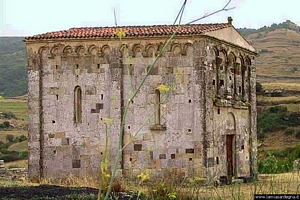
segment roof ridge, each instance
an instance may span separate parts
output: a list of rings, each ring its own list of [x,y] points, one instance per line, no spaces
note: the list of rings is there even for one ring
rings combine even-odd
[[[112,38],[117,37],[115,33],[117,29],[126,29],[126,37],[138,37],[143,36],[147,37],[160,36],[166,36],[173,32],[178,25],[138,25],[136,26],[123,26],[101,27],[76,27],[65,30],[56,31],[39,34],[28,37],[25,38],[25,41],[32,40],[45,40],[49,39],[70,38]],[[212,31],[218,30],[232,26],[231,24],[227,23],[212,23],[210,24],[197,24],[179,25],[179,28],[177,32],[178,35],[188,35],[201,34]]]
[[[201,25],[199,26],[210,25],[216,25],[229,24],[227,23],[209,23],[205,24],[183,24],[179,25],[175,24],[176,25],[170,24],[163,24],[147,25],[131,25],[115,26],[102,26],[96,27],[98,26],[94,27],[73,27],[66,30],[79,29],[90,29],[107,28],[122,28],[129,27],[127,28],[136,27],[159,27],[168,26],[172,27],[181,26],[197,26]]]

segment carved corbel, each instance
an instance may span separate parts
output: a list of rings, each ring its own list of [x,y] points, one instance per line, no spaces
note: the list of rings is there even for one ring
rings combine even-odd
[[[84,57],[90,57],[92,55],[90,53],[86,52],[85,54],[84,52]]]
[[[78,57],[79,56],[77,52],[72,52],[71,56],[72,55],[74,57]]]
[[[186,50],[181,50],[180,54],[183,56],[186,56],[187,54]]]
[[[66,54],[64,53],[62,53],[60,54],[61,58],[66,58]]]
[[[97,56],[100,58],[103,58],[104,55],[103,52],[97,52]]]
[[[49,59],[53,59],[54,57],[53,53],[49,52],[47,55],[47,56]]]
[[[135,53],[133,51],[129,51],[128,53],[129,57],[135,57]]]
[[[143,53],[142,51],[142,56],[145,57],[149,57],[148,52],[144,51]]]

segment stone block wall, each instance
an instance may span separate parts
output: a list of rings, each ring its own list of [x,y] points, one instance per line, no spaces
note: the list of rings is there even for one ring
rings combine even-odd
[[[28,174],[28,170],[25,168],[15,168],[7,169],[6,171],[5,167],[4,160],[0,160],[0,178],[6,179],[8,180],[12,180],[23,181],[27,179]]]
[[[229,134],[234,134],[236,148],[242,149],[236,157],[238,163],[236,175],[250,175],[250,167],[240,167],[250,165],[249,161],[255,154],[249,142],[250,135],[255,133],[256,118],[254,81],[256,72],[249,73],[253,68],[238,60],[249,59],[253,53],[212,38],[199,36],[195,38],[184,37],[175,38],[150,71],[151,65],[155,60],[164,38],[140,39],[123,39],[124,47],[120,53],[120,42],[116,40],[71,40],[67,41],[27,42],[29,93],[29,178],[54,177],[62,177],[71,174],[79,176],[94,176],[98,174],[105,150],[107,149],[109,166],[113,166],[117,155],[120,135],[124,138],[121,142],[125,147],[118,168],[126,175],[136,175],[147,170],[157,177],[162,177],[168,174],[171,169],[184,176],[212,177],[226,175],[227,171],[224,144],[224,137]],[[120,124],[127,101],[131,101],[123,132],[120,131]],[[129,99],[147,72],[149,75],[135,99]],[[171,90],[169,94],[156,90],[162,84]],[[247,65],[247,74],[241,75],[244,71],[237,72],[233,69],[236,65],[240,71]],[[222,63],[223,70],[220,69]]]

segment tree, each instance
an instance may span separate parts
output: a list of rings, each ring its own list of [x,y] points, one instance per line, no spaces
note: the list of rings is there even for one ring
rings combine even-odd
[[[7,133],[6,138],[7,141],[12,143],[14,140],[14,136],[10,134],[8,134]]]

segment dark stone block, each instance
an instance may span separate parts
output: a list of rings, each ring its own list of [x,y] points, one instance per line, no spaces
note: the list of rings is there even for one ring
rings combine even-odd
[[[141,151],[142,149],[142,144],[134,144],[134,151]]]
[[[75,168],[80,168],[80,160],[72,160],[72,167]]]
[[[96,106],[96,110],[104,109],[103,108],[103,103],[97,103]]]
[[[194,153],[194,149],[186,149],[186,153]]]

